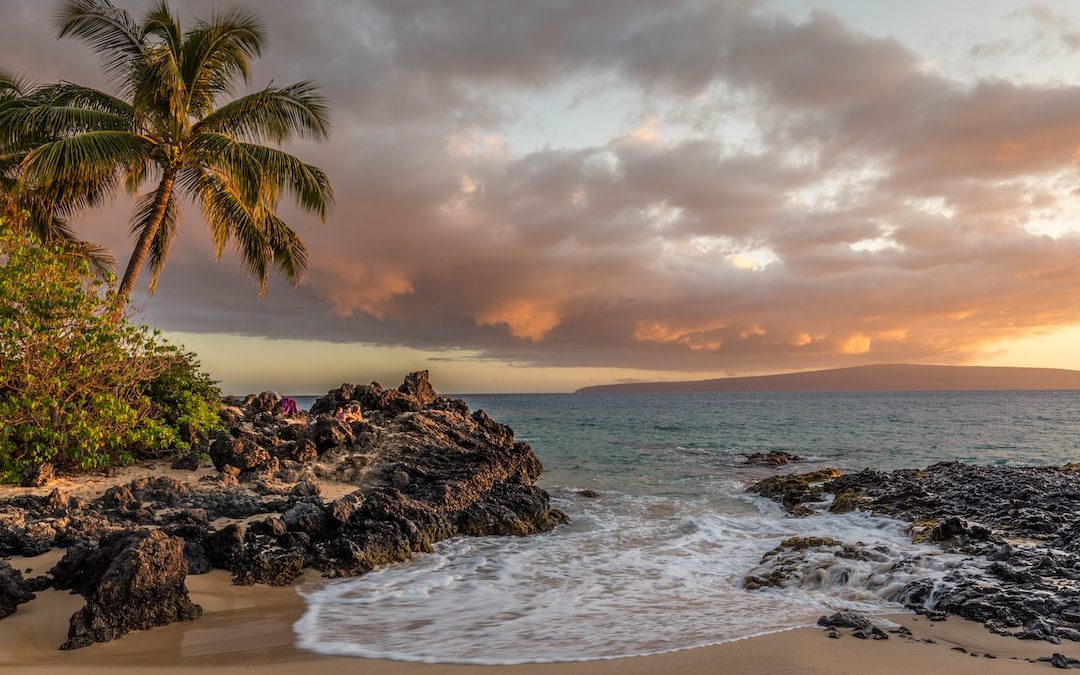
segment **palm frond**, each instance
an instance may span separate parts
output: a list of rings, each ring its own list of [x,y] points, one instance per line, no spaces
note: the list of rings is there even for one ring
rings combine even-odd
[[[308,267],[308,252],[299,236],[274,212],[272,190],[260,202],[249,204],[224,175],[208,171],[199,177],[202,190],[199,195],[202,202],[204,217],[209,224],[219,254],[230,239],[234,241],[237,253],[248,273],[259,283],[260,295],[265,294],[268,274],[271,267],[276,268],[293,284],[299,283]]]
[[[97,181],[108,178],[114,180],[121,171],[140,166],[153,149],[152,141],[133,132],[112,130],[86,132],[44,143],[30,151],[22,163],[24,182],[37,186],[62,188],[65,183],[81,183],[85,181]]]
[[[183,39],[183,33],[179,18],[173,15],[169,6],[165,0],[159,0],[149,7],[144,17],[142,24],[142,37],[156,36],[172,52],[177,61],[179,61]]]
[[[229,8],[216,11],[209,21],[201,21],[185,35],[182,62],[183,79],[189,91],[188,110],[190,114],[200,117],[209,113],[217,96],[232,90],[238,78],[246,83],[250,74],[250,60],[260,55],[267,37],[264,25],[255,13],[241,8]]]
[[[228,135],[203,131],[193,138],[189,150],[198,161],[226,175],[248,202],[254,203],[265,198],[264,190],[269,186],[292,193],[299,207],[324,219],[334,200],[333,190],[325,173],[316,167],[304,163],[289,153],[266,146],[239,142]]]
[[[307,249],[298,234],[273,212],[267,212],[266,217],[266,235],[270,240],[270,247],[274,255],[274,265],[284,277],[294,285],[299,284],[308,269],[309,254]]]
[[[64,0],[56,16],[58,38],[69,36],[80,38],[99,54],[103,69],[113,78],[119,82],[142,56],[144,44],[140,30],[128,12],[115,6],[108,0]]]
[[[242,97],[220,107],[202,119],[193,129],[194,134],[202,130],[221,133],[256,142],[269,141],[280,143],[296,138],[306,138],[324,141],[328,136],[330,128],[328,102],[314,83],[303,81],[284,88],[269,87]]]
[[[187,150],[188,159],[194,164],[226,176],[231,185],[250,203],[257,202],[263,179],[263,165],[249,154],[243,145],[229,135],[203,132],[193,136],[189,142]]]
[[[112,276],[115,272],[117,264],[116,259],[108,248],[98,243],[80,240],[72,242],[72,246],[76,254],[88,260],[94,273],[100,277]]]
[[[321,169],[303,162],[291,154],[275,148],[254,144],[240,143],[244,149],[262,168],[262,180],[272,185],[277,189],[290,191],[295,198],[296,204],[305,211],[316,215],[324,222],[328,211],[334,200],[334,193],[328,177]]]
[[[27,78],[23,77],[0,68],[0,101],[7,99],[22,98],[30,95],[36,88],[33,82]]]
[[[115,272],[116,260],[108,248],[100,244],[79,239],[67,222],[53,216],[47,224],[43,222],[31,223],[30,229],[42,243],[60,245],[77,257],[84,258],[89,262],[94,273],[98,276],[104,277]]]
[[[128,118],[134,120],[134,110],[131,104],[117,97],[86,86],[68,82],[62,82],[56,84],[43,86],[35,90],[33,98],[47,104],[57,106],[73,106],[107,113]]]
[[[5,222],[31,235],[38,241],[47,245],[60,245],[75,255],[87,259],[96,275],[105,276],[114,272],[116,263],[115,259],[107,248],[99,244],[80,240],[65,220],[47,204],[35,195],[26,195],[17,191],[15,180],[4,178],[0,180],[0,216],[4,216]]]
[[[93,131],[131,131],[133,121],[128,117],[106,112],[74,106],[44,105],[0,107],[0,144],[15,144],[22,138],[46,139]]]
[[[210,228],[216,257],[220,258],[231,236],[232,224],[242,219],[250,219],[250,213],[235,185],[230,185],[227,177],[209,169],[204,168],[194,173],[192,178],[197,185],[196,195],[201,203],[203,216]]]
[[[144,57],[137,64],[132,77],[132,104],[139,115],[148,119],[156,132],[180,139],[190,126],[186,103],[188,92],[183,80],[179,62],[171,50],[163,44],[147,46]]]

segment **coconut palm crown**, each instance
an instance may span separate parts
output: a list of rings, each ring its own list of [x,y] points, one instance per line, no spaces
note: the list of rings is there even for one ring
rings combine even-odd
[[[0,152],[22,152],[20,191],[50,194],[61,203],[91,207],[120,185],[136,195],[146,182],[154,187],[139,197],[130,224],[136,243],[119,288],[121,304],[129,298],[145,265],[151,273],[150,292],[154,291],[179,225],[181,196],[200,204],[219,257],[231,240],[244,265],[265,293],[268,271],[274,267],[295,284],[307,269],[307,250],[297,234],[276,214],[281,195],[288,192],[302,209],[324,219],[334,194],[323,171],[280,149],[280,145],[294,139],[325,140],[329,130],[328,105],[315,84],[305,81],[283,87],[271,86],[221,103],[249,78],[252,59],[260,55],[266,42],[265,27],[254,13],[237,8],[219,10],[185,30],[164,0],[151,5],[140,22],[108,0],[65,0],[57,15],[58,36],[79,38],[96,51],[116,93],[112,94],[67,82],[40,88],[0,111]]]

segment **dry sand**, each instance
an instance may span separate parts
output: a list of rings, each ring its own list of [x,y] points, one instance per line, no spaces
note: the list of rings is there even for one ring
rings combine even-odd
[[[710,673],[842,673],[863,674],[940,673],[945,674],[1050,673],[1049,664],[1023,661],[1058,651],[1075,658],[1080,657],[1080,646],[1024,641],[989,634],[981,625],[959,620],[935,623],[913,616],[894,616],[889,618],[910,628],[917,638],[932,637],[936,644],[892,638],[886,641],[860,640],[846,635],[835,641],[817,629],[801,629],[715,646],[660,655],[595,662],[517,666],[471,666],[433,665],[322,656],[293,648],[292,625],[303,611],[303,602],[293,588],[232,587],[226,572],[218,571],[188,579],[192,599],[203,606],[206,615],[198,621],[134,633],[118,641],[63,653],[56,648],[66,637],[67,618],[82,605],[81,597],[49,590],[0,623],[0,672],[39,675],[134,673],[273,675],[289,673],[315,674],[418,675],[485,673],[492,675],[631,675],[653,673],[696,675]],[[47,568],[51,561],[41,558],[12,560],[19,567]],[[977,657],[951,649],[960,644]]]
[[[183,483],[199,486],[204,479],[215,479],[220,475],[212,465],[205,464],[196,470],[171,469],[167,461],[149,461],[126,467],[116,467],[107,474],[103,472],[63,475],[50,480],[47,485],[40,487],[22,487],[7,485],[0,486],[0,497],[9,498],[25,495],[46,495],[55,490],[89,500],[98,497],[111,487],[125,484],[141,478],[169,477]],[[317,480],[322,496],[328,500],[336,499],[357,490],[357,486],[326,479]],[[201,487],[208,487],[203,483]]]

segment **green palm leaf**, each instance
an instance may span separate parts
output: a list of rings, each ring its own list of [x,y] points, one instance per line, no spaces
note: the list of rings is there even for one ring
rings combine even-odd
[[[104,71],[118,81],[122,80],[143,55],[144,44],[140,30],[128,12],[118,8],[108,0],[65,0],[57,14],[58,24],[58,37],[72,36],[82,39],[99,55]]]
[[[308,138],[316,140],[325,140],[329,134],[330,126],[327,102],[314,84],[306,81],[282,88],[269,87],[227,103],[208,115],[193,128],[194,134],[203,131],[227,134],[254,142],[267,141],[282,143],[295,138]]]
[[[111,177],[115,178],[123,169],[139,166],[153,149],[153,141],[130,131],[93,131],[73,135],[42,144],[29,152],[23,162],[24,180],[30,183],[53,187],[63,183],[79,183],[85,181],[98,181]]]

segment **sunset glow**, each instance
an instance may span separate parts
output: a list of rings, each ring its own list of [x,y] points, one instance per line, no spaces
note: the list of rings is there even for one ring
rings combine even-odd
[[[275,279],[264,299],[233,261],[216,262],[197,207],[190,203],[156,298],[137,297],[143,320],[186,341],[230,392],[269,386],[296,392],[320,392],[342,380],[396,379],[402,370],[427,367],[442,391],[565,391],[590,384],[633,379],[689,379],[880,363],[980,364],[1080,368],[1080,59],[1080,10],[1069,2],[985,1],[977,12],[926,1],[893,8],[852,1],[501,3],[334,2],[258,2],[274,44],[253,74],[252,87],[317,74],[336,111],[333,142],[295,148],[330,175],[339,199],[326,224],[289,213],[311,250],[311,272],[296,290]],[[55,41],[37,0],[6,2],[7,22],[0,30],[0,62],[39,80],[67,79],[107,87],[80,44]],[[131,202],[120,196],[79,223],[80,235],[126,253]],[[204,15],[216,2],[183,2],[183,12]]]

